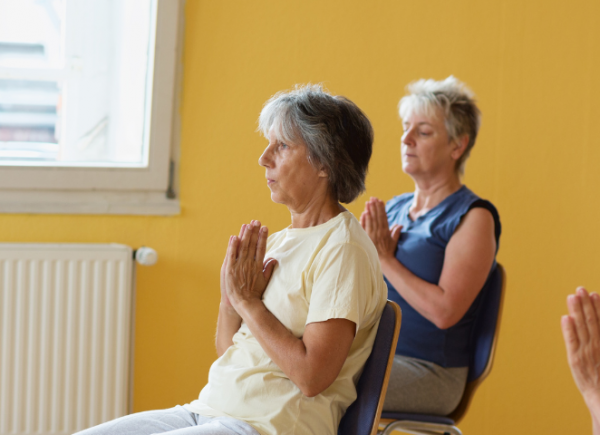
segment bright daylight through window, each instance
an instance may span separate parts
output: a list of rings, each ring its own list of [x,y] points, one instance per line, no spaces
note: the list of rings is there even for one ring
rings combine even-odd
[[[0,21],[0,165],[32,164],[59,165],[145,166],[147,162],[146,99],[151,97],[147,91],[152,78],[152,53],[150,49],[154,16],[150,1],[124,1],[2,0]]]
[[[165,193],[172,178],[169,172],[172,112],[173,96],[178,7],[178,1],[152,0],[0,0],[0,189],[7,192],[23,189],[53,189],[57,192],[77,189],[138,192]]]

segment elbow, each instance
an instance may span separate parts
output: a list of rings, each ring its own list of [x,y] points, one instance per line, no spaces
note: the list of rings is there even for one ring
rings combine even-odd
[[[308,398],[312,398],[316,396],[322,392],[317,389],[309,389],[303,388],[305,389],[301,389],[302,394],[306,397]]]
[[[296,384],[304,396],[311,398],[316,396],[320,394],[328,388],[333,382],[333,381],[328,382],[327,380],[320,380],[313,378],[302,381]]]
[[[320,388],[319,386],[311,385],[313,386],[304,385],[306,386],[299,387],[302,393],[305,397],[312,398],[322,393],[326,388]]]
[[[435,326],[440,329],[443,330],[447,329],[457,324],[460,319],[453,313],[443,313],[438,315],[431,319],[430,319]]]

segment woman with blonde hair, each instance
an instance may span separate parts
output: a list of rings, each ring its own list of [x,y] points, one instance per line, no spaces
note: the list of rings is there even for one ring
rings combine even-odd
[[[471,91],[451,75],[443,81],[420,80],[408,85],[408,94],[400,100],[399,110],[404,130],[401,142],[402,170],[413,179],[416,191],[395,197],[386,203],[376,198],[369,199],[361,218],[361,224],[375,244],[388,287],[388,298],[398,303],[403,311],[402,326],[385,403],[383,410],[447,415],[458,405],[467,379],[469,359],[469,339],[482,299],[481,291],[494,266],[501,228],[498,213],[489,201],[482,200],[460,182],[466,161],[475,143],[480,123],[480,114]]]

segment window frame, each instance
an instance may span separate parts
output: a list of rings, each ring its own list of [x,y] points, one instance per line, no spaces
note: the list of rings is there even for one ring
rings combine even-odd
[[[181,61],[183,34],[183,0],[157,0],[157,14],[152,92],[152,104],[150,116],[148,167],[85,167],[80,164],[72,166],[19,166],[0,166],[0,213],[39,213],[144,214],[172,215],[180,212],[179,202],[175,194],[175,174],[178,164],[178,127],[179,123],[177,110],[181,77]]]

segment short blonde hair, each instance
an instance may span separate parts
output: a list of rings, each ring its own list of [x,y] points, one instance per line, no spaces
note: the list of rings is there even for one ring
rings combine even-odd
[[[420,112],[433,117],[436,109],[441,109],[445,117],[444,121],[449,138],[457,143],[460,137],[467,135],[469,139],[466,150],[456,163],[456,171],[460,174],[464,174],[465,165],[475,142],[481,122],[481,113],[476,104],[474,94],[468,87],[453,76],[449,77],[439,82],[432,79],[421,79],[411,83],[407,87],[408,94],[399,101],[399,113],[401,118],[405,118],[414,112]]]

